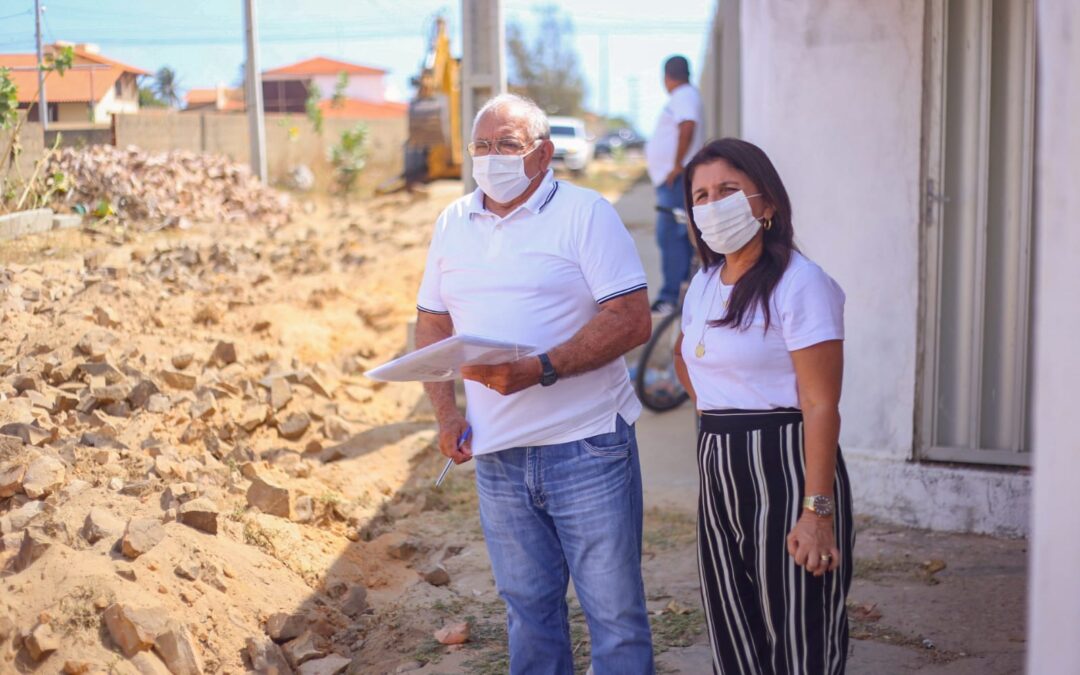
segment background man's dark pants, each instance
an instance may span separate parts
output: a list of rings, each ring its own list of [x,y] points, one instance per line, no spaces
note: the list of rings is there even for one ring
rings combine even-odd
[[[688,279],[693,251],[686,225],[678,223],[670,212],[657,211],[656,236],[661,256],[661,264],[663,279],[661,290],[655,299],[677,305],[679,298],[681,284]],[[662,184],[656,187],[657,205],[668,209],[675,208],[686,208],[684,201],[683,175],[681,173],[672,185]]]

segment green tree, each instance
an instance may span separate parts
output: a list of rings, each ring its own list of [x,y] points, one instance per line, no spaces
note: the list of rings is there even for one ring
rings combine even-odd
[[[570,43],[573,33],[573,25],[569,17],[562,16],[554,5],[546,5],[537,9],[539,21],[535,36],[530,44],[521,25],[512,22],[508,27],[506,40],[510,69],[510,88],[531,98],[549,114],[577,116],[582,112],[585,93],[584,79],[580,71],[579,56]]]
[[[349,82],[349,74],[345,71],[341,71],[338,76],[331,102],[332,107],[340,109],[344,105],[346,98],[346,92]]]
[[[160,100],[173,107],[179,107],[180,99],[179,93],[180,87],[180,83],[175,71],[166,65],[158,69],[154,76],[153,91]]]
[[[346,208],[350,197],[355,190],[357,180],[366,165],[368,128],[363,122],[342,132],[338,144],[332,147],[330,151],[330,162],[333,169],[335,188]]]
[[[305,101],[305,113],[312,125],[315,132],[321,134],[324,122],[324,114],[320,104],[322,94],[320,88],[312,81],[308,87],[308,95]]]
[[[17,88],[10,76],[10,71],[6,68],[0,68],[0,129],[6,129],[14,127],[18,119],[18,107]]]
[[[139,87],[138,91],[139,105],[144,108],[158,108],[167,107],[168,103],[159,98],[152,87],[143,85]]]

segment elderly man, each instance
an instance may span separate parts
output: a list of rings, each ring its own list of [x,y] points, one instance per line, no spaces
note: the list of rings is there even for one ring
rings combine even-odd
[[[643,269],[632,240],[612,206],[597,193],[555,179],[549,167],[554,152],[546,116],[531,100],[503,94],[489,101],[477,115],[469,148],[478,189],[447,207],[437,221],[418,298],[417,347],[425,346],[458,332],[535,346],[537,355],[505,364],[464,368],[468,419],[456,408],[452,383],[430,383],[425,386],[437,415],[441,453],[459,463],[475,458],[480,517],[498,589],[507,606],[511,673],[573,673],[566,595],[572,578],[591,633],[593,670],[597,675],[647,673],[653,670],[651,640],[640,567],[642,528],[642,489],[634,426],[640,410],[622,355],[649,339],[651,324]]]

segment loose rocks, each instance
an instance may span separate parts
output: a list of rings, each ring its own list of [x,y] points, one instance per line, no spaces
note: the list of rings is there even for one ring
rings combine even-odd
[[[206,498],[198,498],[186,503],[181,504],[178,510],[178,521],[194,528],[210,534],[217,534],[219,511],[212,501]]]
[[[164,539],[166,533],[163,526],[158,520],[150,518],[132,518],[128,523],[122,541],[122,552],[129,558],[134,559],[150,550]]]

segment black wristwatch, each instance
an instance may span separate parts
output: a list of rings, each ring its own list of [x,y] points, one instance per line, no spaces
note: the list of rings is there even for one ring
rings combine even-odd
[[[550,359],[546,353],[543,353],[538,356],[542,367],[542,372],[540,380],[541,386],[547,387],[555,384],[558,379],[558,374],[551,363]]]

